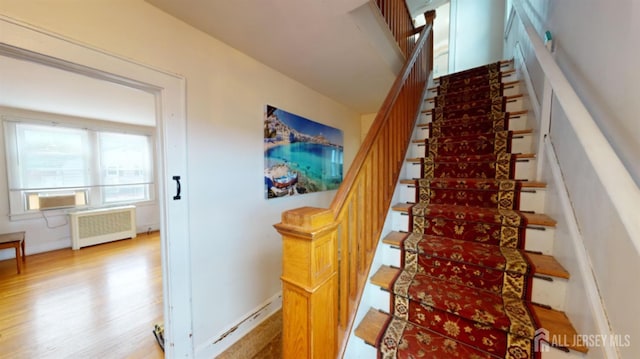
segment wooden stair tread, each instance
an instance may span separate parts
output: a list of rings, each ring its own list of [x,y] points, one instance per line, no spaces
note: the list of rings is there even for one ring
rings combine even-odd
[[[563,312],[534,305],[533,310],[539,322],[541,328],[543,328],[549,331],[550,340],[555,337],[563,341],[561,344],[567,344],[569,349],[575,350],[584,353],[588,353],[588,347],[584,346],[584,341],[577,340],[577,332],[564,312]]]
[[[532,181],[523,181],[515,180],[520,182],[523,189],[524,188],[546,188],[546,182]],[[401,179],[400,182],[401,184],[412,185],[416,185],[418,180],[414,179]]]
[[[529,225],[538,225],[542,226],[555,227],[557,223],[558,222],[553,219],[546,214],[536,213],[530,213],[522,212],[523,216],[526,218]]]
[[[550,227],[554,227],[558,223],[553,219],[545,214],[536,213],[520,212],[526,218],[528,225],[534,225]],[[395,211],[409,213],[411,207],[415,205],[415,203],[397,203],[392,206],[392,209]]]
[[[570,279],[570,274],[553,256],[548,255],[526,252],[526,255],[533,265],[535,274],[544,275],[557,278]],[[402,240],[410,233],[404,232],[392,231],[382,239],[382,243],[395,247],[401,247]],[[380,285],[377,282],[373,284]]]
[[[401,243],[409,233],[407,232],[392,231],[386,235],[382,240],[382,243],[393,246],[398,247],[400,247]]]
[[[540,327],[549,331],[550,337],[562,338],[566,338],[569,349],[571,349],[585,353],[589,350],[581,343],[571,343],[572,339],[577,337],[577,333],[575,329],[564,312],[546,308],[536,305],[532,306],[535,316],[539,319]],[[394,279],[402,269],[382,265],[375,274],[371,277],[371,283],[385,290],[390,291],[392,287]],[[385,313],[380,313],[381,315],[376,314],[376,318],[380,318]]]
[[[397,275],[401,272],[401,269],[392,267],[386,265],[382,265],[370,279],[371,283],[376,285],[383,289],[387,290],[391,290],[392,284],[393,286],[393,281]]]
[[[561,278],[568,279],[570,278],[570,274],[553,256],[541,254],[533,253],[526,253],[526,255],[529,259],[535,268],[535,273],[545,275]]]
[[[382,265],[370,279],[371,283],[380,287],[387,290],[391,289],[391,286],[396,276],[400,273],[400,269],[391,267],[386,265]]]
[[[369,310],[364,317],[357,327],[354,332],[355,335],[363,340],[368,344],[375,346],[378,338],[380,334],[384,329],[385,325],[390,318],[390,315],[384,313],[374,309],[369,309]]]
[[[392,204],[392,209],[395,211],[408,213],[411,208],[414,204],[412,203],[397,203],[393,205]]]

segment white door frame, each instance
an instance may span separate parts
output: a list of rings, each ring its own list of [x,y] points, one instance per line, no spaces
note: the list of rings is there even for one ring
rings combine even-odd
[[[181,199],[173,200],[178,185],[172,180],[173,176],[180,176],[184,184],[187,171],[186,134],[186,98],[185,81],[183,77],[140,64],[89,46],[0,15],[0,54],[36,62],[46,65],[143,90],[153,94],[156,99],[156,132],[158,157],[160,224],[162,255],[164,320],[165,328],[165,356],[170,357],[181,357],[190,358],[194,356],[192,333],[193,323],[192,316],[190,254],[188,223],[188,198],[186,188],[182,188]]]

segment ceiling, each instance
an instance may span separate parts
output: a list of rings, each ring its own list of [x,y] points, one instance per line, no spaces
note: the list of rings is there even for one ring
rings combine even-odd
[[[288,76],[360,113],[372,113],[378,110],[402,65],[397,48],[380,42],[392,40],[380,34],[380,25],[377,21],[370,0],[244,0],[222,1],[200,0],[145,0],[150,4],[210,35]],[[423,11],[420,4],[439,0],[410,0],[417,11]],[[371,27],[375,22],[377,30]]]
[[[150,3],[288,76],[360,113],[372,113],[377,111],[402,66],[404,60],[388,31],[380,26],[380,18],[371,1],[364,0],[145,0]],[[32,62],[0,55],[0,106],[19,108],[88,118],[101,119],[150,126],[155,124],[155,100],[151,94],[114,83],[107,82]],[[444,0],[407,0],[410,8],[422,14],[425,2],[436,3]],[[89,95],[94,93],[107,94],[99,97]]]
[[[430,10],[434,10],[440,6],[444,4],[449,2],[451,0],[406,0],[407,7],[412,17],[415,18],[421,15]]]

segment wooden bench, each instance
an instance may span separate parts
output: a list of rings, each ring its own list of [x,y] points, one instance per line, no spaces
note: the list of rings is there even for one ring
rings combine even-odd
[[[22,272],[23,263],[25,260],[25,231],[17,232],[10,233],[0,234],[0,249],[4,249],[15,248],[15,257],[17,265],[17,270],[19,274]]]

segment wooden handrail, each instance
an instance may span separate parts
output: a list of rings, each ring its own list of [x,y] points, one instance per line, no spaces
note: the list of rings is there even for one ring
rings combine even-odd
[[[342,357],[346,349],[348,337],[354,324],[355,316],[382,230],[385,218],[391,204],[394,188],[398,180],[415,123],[421,108],[432,63],[432,22],[421,31],[415,47],[385,100],[343,181],[329,209],[305,207],[286,211],[282,214],[282,221],[274,226],[283,238],[283,358],[331,358]]]

